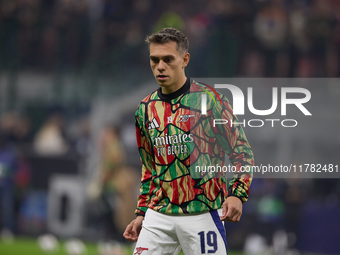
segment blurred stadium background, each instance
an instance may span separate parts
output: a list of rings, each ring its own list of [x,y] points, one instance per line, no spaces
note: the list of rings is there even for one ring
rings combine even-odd
[[[125,226],[132,218],[137,195],[140,166],[134,138],[134,112],[140,100],[156,87],[149,68],[148,53],[144,43],[145,35],[165,26],[172,26],[181,29],[189,36],[191,59],[187,72],[191,77],[340,77],[340,1],[333,0],[172,0],[0,0],[0,201],[1,233],[0,254],[41,254],[28,248],[27,242],[36,245],[39,236],[49,233],[64,242],[74,237],[90,244],[88,254],[124,254],[112,241],[128,250],[130,245],[123,241],[121,234]],[[254,181],[249,202],[245,205],[242,223],[226,225],[230,250],[245,254],[340,254],[340,183],[338,179],[263,179]],[[319,136],[288,139],[268,135],[268,130],[254,136],[247,133],[255,152],[262,159],[270,158],[271,163],[278,163],[283,152],[295,145],[307,159],[325,162],[329,159],[338,159],[340,139],[339,108],[340,85],[319,90],[335,112],[319,121],[335,121],[331,132],[310,129]],[[107,248],[100,249],[94,248],[99,242]],[[21,250],[11,251],[11,247],[25,247]]]

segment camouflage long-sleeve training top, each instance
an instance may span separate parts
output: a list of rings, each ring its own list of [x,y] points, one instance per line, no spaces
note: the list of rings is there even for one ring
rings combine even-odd
[[[253,153],[242,128],[234,114],[227,98],[209,86],[187,79],[186,83],[176,92],[169,94],[162,94],[160,87],[144,99],[140,104],[135,114],[136,134],[138,147],[142,164],[141,185],[136,214],[143,216],[148,208],[167,214],[199,213],[221,208],[222,203],[227,196],[238,196],[243,202],[247,201],[249,189],[252,179],[251,167],[254,163]],[[227,154],[234,174],[228,183],[225,175],[226,167],[224,161]]]

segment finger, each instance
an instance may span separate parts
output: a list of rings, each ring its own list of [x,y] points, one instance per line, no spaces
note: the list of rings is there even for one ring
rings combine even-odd
[[[235,223],[240,221],[241,215],[236,215],[233,219],[234,224]]]
[[[241,214],[237,217],[236,222],[239,222],[241,218],[241,215],[243,214]]]
[[[129,231],[128,230],[124,230],[126,231],[123,233],[124,238],[128,239],[128,237],[129,239],[131,235]]]
[[[236,213],[234,208],[233,207],[229,207],[226,215],[227,219],[232,219],[234,217],[235,213]]]
[[[126,240],[133,241],[133,236],[130,234],[125,234],[124,237]]]
[[[227,221],[235,222],[237,219],[238,215],[238,211],[236,210],[234,209],[236,208],[229,208],[227,215]]]
[[[126,233],[124,233],[123,236],[126,240],[130,240],[131,236],[130,238],[130,234]]]
[[[140,229],[134,224],[131,231],[132,236],[132,240],[135,241],[137,241],[138,237],[139,237]]]
[[[239,222],[242,214],[240,212],[236,211],[235,210],[235,214],[234,212],[229,218],[226,219],[229,221],[234,223]]]
[[[132,242],[137,241],[137,238],[136,237],[128,236],[124,238],[129,241],[134,241]]]
[[[137,240],[137,236],[133,233],[129,232],[131,233],[124,233],[124,238],[127,240],[132,241],[136,241]]]
[[[128,225],[124,233],[123,234],[124,238],[126,238],[128,240],[133,241],[134,237],[135,239],[136,234],[134,230],[133,231],[133,227],[132,225]]]
[[[228,211],[226,211],[220,218],[221,221],[223,221],[227,220],[229,216]]]
[[[235,223],[236,221],[237,223],[237,217],[236,216],[232,216],[232,217],[227,218],[227,221]]]
[[[222,221],[226,220],[227,214],[227,205],[224,203],[223,202],[222,209],[222,215],[220,217],[221,222]]]

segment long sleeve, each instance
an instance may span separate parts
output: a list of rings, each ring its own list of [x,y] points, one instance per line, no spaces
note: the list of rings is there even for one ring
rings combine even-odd
[[[142,165],[141,177],[140,194],[138,198],[137,207],[135,213],[138,215],[144,215],[148,207],[148,204],[150,201],[151,194],[154,190],[154,186],[152,180],[153,179],[152,174],[154,168],[153,163],[152,146],[151,146],[147,131],[144,123],[145,108],[145,104],[140,104],[135,116],[136,136],[138,148]]]
[[[254,165],[254,156],[241,124],[235,115],[234,115],[230,104],[226,97],[222,96],[222,105],[218,102],[214,108],[214,113],[213,111],[214,118],[219,119],[227,120],[228,123],[217,125],[214,128],[220,144],[228,155],[229,156],[229,160],[235,170],[235,173],[229,183],[227,189],[227,196],[235,196],[239,198],[244,202],[248,201],[249,190],[252,180],[253,175],[251,166]]]

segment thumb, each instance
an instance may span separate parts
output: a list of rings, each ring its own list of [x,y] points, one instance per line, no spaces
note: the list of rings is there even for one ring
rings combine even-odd
[[[223,221],[226,219],[227,215],[228,209],[226,201],[222,204],[222,215],[220,216],[220,220]]]

